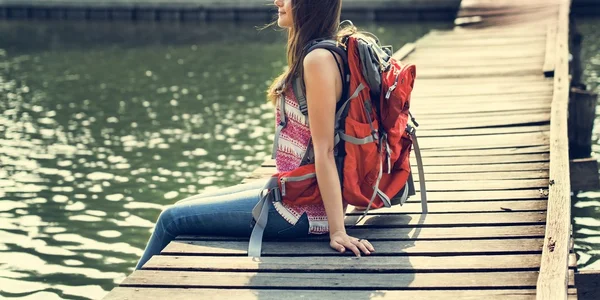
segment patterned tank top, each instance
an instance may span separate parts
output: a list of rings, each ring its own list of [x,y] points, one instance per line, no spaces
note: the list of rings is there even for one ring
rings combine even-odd
[[[278,172],[284,172],[294,170],[300,166],[303,158],[311,143],[311,138],[308,118],[301,113],[292,88],[290,87],[285,94],[285,105],[284,109],[287,120],[287,126],[280,132],[278,146],[275,152],[276,167]],[[280,202],[275,202],[274,205],[279,214],[291,224],[294,226],[301,216],[306,212],[309,223],[309,232],[313,234],[323,234],[328,232],[328,226],[327,217],[323,203],[311,205],[291,205]],[[277,105],[275,124],[279,124],[281,117],[281,111]]]

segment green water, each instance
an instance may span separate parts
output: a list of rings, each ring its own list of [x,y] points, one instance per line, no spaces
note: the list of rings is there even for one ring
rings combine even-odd
[[[589,269],[600,270],[600,191],[591,191],[577,195],[574,200],[574,204],[572,212],[574,223],[575,247],[578,257],[578,264],[580,269]],[[577,26],[579,31],[583,34],[584,38],[582,46],[582,63],[584,67],[583,79],[589,90],[600,93],[600,33],[597,28],[600,28],[600,18],[582,18],[577,20]],[[594,130],[593,138],[594,142],[593,147],[593,157],[598,158],[600,155],[600,118],[597,114]],[[597,107],[596,112],[600,114],[600,107]]]
[[[99,299],[131,272],[144,247],[156,218],[163,207],[179,199],[205,191],[238,183],[270,155],[273,132],[273,112],[264,95],[271,78],[283,70],[285,59],[283,34],[272,30],[258,31],[250,24],[209,24],[58,23],[0,22],[0,298],[47,299]],[[359,24],[396,48],[415,40],[432,29],[449,29],[452,24],[438,23],[416,23],[412,24]]]

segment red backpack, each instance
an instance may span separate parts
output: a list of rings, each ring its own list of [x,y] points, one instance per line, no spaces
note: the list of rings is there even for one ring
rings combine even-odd
[[[366,208],[362,217],[357,223],[365,217],[369,210],[404,203],[410,195],[415,195],[410,166],[410,152],[414,145],[416,151],[420,180],[420,190],[423,213],[427,213],[426,191],[422,164],[415,133],[415,127],[407,123],[410,115],[413,125],[419,126],[409,113],[411,95],[416,75],[416,67],[411,64],[403,64],[393,58],[391,48],[381,47],[376,37],[372,39],[353,35],[345,38],[341,43],[331,40],[318,40],[310,43],[307,53],[321,47],[339,54],[344,62],[345,75],[343,95],[336,108],[335,129],[335,157],[341,184],[343,200],[352,205]],[[255,225],[250,239],[249,256],[260,256],[263,230],[267,222],[268,208],[267,201],[282,201],[290,205],[315,204],[322,201],[317,181],[313,153],[310,147],[305,155],[300,167],[288,172],[280,172],[272,176],[265,186],[261,200],[253,210]],[[307,116],[307,108],[302,78],[297,78],[294,82],[294,92],[301,111]],[[279,133],[286,125],[285,115],[276,131],[273,156],[277,147]],[[283,96],[278,105],[284,105]]]

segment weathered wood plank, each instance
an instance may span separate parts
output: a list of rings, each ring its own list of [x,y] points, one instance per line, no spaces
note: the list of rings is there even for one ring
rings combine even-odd
[[[547,26],[546,45],[544,63],[542,71],[546,77],[550,77],[554,76],[556,57],[556,37],[557,31],[556,24],[552,22]]]
[[[546,220],[546,212],[514,212],[492,213],[467,213],[429,214],[426,215],[422,214],[377,214],[375,212],[365,217],[357,226],[378,228],[397,227],[426,226],[450,226],[491,225],[504,226],[508,225],[543,224]],[[360,216],[348,216],[345,220],[345,225],[354,225],[359,220]]]
[[[539,35],[531,37],[523,37],[519,36],[515,37],[499,37],[489,36],[485,38],[473,39],[458,39],[454,36],[447,37],[441,36],[430,36],[426,35],[425,37],[418,40],[416,44],[420,47],[442,48],[447,47],[490,47],[512,45],[516,47],[520,47],[527,46],[539,48],[541,45],[545,45],[546,40],[543,35]]]
[[[444,174],[426,174],[426,182],[437,181],[457,181],[466,180],[470,181],[487,180],[500,180],[523,179],[548,179],[548,171],[526,171],[522,172],[518,171],[512,171],[510,172],[484,172]]]
[[[541,66],[537,64],[529,64],[527,65],[504,66],[484,67],[486,66],[463,67],[446,67],[438,69],[424,69],[420,70],[419,77],[424,78],[458,78],[473,77],[478,78],[482,76],[491,76],[504,75],[508,76],[512,75],[521,76],[519,75],[537,74],[539,71]]]
[[[507,155],[530,154],[549,154],[549,148],[546,144],[541,146],[512,147],[503,148],[489,149],[458,150],[446,150],[442,149],[438,150],[429,150],[420,154],[424,157],[463,157],[486,156]],[[468,131],[472,131],[470,130],[457,130],[454,132]],[[545,130],[533,130],[530,132],[539,132]],[[423,131],[418,131],[420,137],[423,133]],[[448,136],[457,136],[449,133]],[[476,134],[480,136],[485,134]]]
[[[548,163],[542,163],[526,163],[504,164],[486,164],[474,165],[452,166],[425,166],[425,174],[436,173],[458,173],[481,172],[494,172],[509,171],[532,170],[536,171],[543,170],[548,170]],[[418,169],[417,171],[416,168],[412,168],[414,173],[418,173]]]
[[[355,273],[344,273],[340,276],[324,273],[287,273],[265,272],[197,272],[173,271],[151,271],[141,270],[135,272],[125,279],[121,286],[127,286],[150,287],[154,286],[169,287],[182,287],[193,288],[197,287],[244,288],[266,288],[274,286],[281,288],[296,288],[329,289],[333,287],[337,289],[405,289],[428,288],[490,288],[494,287],[509,288],[534,288],[539,273],[533,271],[511,272],[489,272],[461,273],[459,277],[453,273],[379,274],[375,276],[367,276]]]
[[[423,165],[430,165],[441,166],[446,165],[454,165],[458,166],[463,165],[475,165],[484,163],[489,164],[519,163],[528,162],[549,162],[549,153],[545,154],[520,154],[485,156],[473,156],[439,157],[429,157],[423,158]],[[416,158],[411,155],[411,162],[416,165]]]
[[[394,58],[397,60],[402,60],[406,58],[409,55],[414,52],[416,48],[416,44],[414,43],[407,43],[399,50],[393,54],[393,58]]]
[[[551,149],[550,176],[552,183],[549,188],[548,213],[548,223],[546,227],[546,235],[539,278],[537,284],[537,300],[566,299],[569,278],[567,270],[571,223],[571,204],[569,170],[568,137],[568,103],[570,87],[569,72],[569,28],[570,0],[560,0],[560,10],[558,20],[554,82],[554,94],[552,104],[552,116],[550,145]]]
[[[325,292],[306,289],[299,290],[279,289],[262,289],[258,290],[242,289],[212,289],[190,288],[171,288],[167,289],[155,288],[140,288],[118,287],[104,299],[109,300],[159,299],[184,300],[197,298],[200,294],[207,299],[222,300],[238,299],[243,300],[281,300],[283,294],[287,300],[300,300],[313,299],[328,300],[351,299],[369,299],[388,300],[409,299],[432,300],[446,299],[461,300],[477,300],[481,299],[492,300],[530,300],[535,298],[535,289],[529,289],[507,290],[508,289],[490,290],[407,290],[402,291],[394,290],[367,290],[363,291],[335,290],[330,289]]]
[[[490,83],[469,88],[469,85],[460,86],[454,82],[445,80],[422,79],[424,81],[430,80],[427,82],[415,81],[415,86],[412,95],[417,98],[414,102],[428,102],[424,100],[420,101],[417,99],[435,99],[435,97],[443,99],[451,99],[453,103],[457,101],[460,103],[459,97],[471,97],[468,99],[464,99],[464,102],[496,102],[495,99],[503,99],[507,100],[514,99],[537,99],[552,92],[552,86],[548,86],[544,81],[528,85],[521,85],[513,84],[512,86],[505,84],[499,84],[496,86]],[[427,87],[432,85],[436,81],[440,81],[440,84],[443,89],[428,89]],[[487,98],[481,98],[481,96],[491,96],[491,101]],[[492,77],[498,80],[500,77]]]
[[[427,182],[426,188],[428,192],[430,191],[434,192],[436,191],[440,192],[455,191],[475,191],[504,190],[534,189],[539,188],[547,188],[550,181],[543,179],[520,179],[518,180],[489,180],[467,181],[437,181]],[[415,187],[416,191],[420,191],[420,187],[417,184]]]
[[[543,237],[544,233],[544,225],[530,225],[522,226],[518,225],[516,226],[482,226],[460,227],[442,227],[396,228],[388,228],[384,230],[375,230],[357,227],[351,228],[347,228],[348,233],[353,236],[359,236],[371,240],[408,240],[423,239],[436,240],[459,239],[470,239],[493,238],[497,239],[514,238],[534,238]],[[182,235],[177,238],[180,239],[188,240],[219,241],[225,240],[232,241],[243,241],[247,242],[248,238],[236,237],[212,236],[186,235]],[[307,239],[297,239],[300,241],[308,240],[323,241],[329,241],[328,235],[314,235]]]
[[[413,273],[438,271],[445,272],[492,271],[522,271],[529,270],[534,271],[538,270],[541,258],[541,254],[497,255],[468,255],[446,256],[379,256],[373,255],[362,258],[344,256],[330,257],[274,257],[262,257],[258,258],[222,256],[168,256],[162,255],[154,256],[142,269],[149,270],[211,271],[236,272],[234,271],[258,272],[353,272],[359,269],[362,273],[375,272],[400,272]]]
[[[428,213],[448,213],[471,212],[495,212],[518,211],[542,211],[546,209],[547,201],[545,200],[532,200],[530,201],[488,201],[476,202],[472,201],[466,202],[434,202],[428,204]],[[422,212],[421,206],[419,198],[412,198],[412,201],[408,202],[401,206],[396,206],[389,208],[383,208],[369,211],[385,214],[386,213],[413,213],[417,214]],[[358,209],[354,211],[349,208],[347,215],[362,214],[362,210]]]
[[[541,253],[542,239],[536,239],[511,239],[471,240],[432,240],[384,241],[370,240],[377,251],[372,255],[447,255],[480,254]],[[167,255],[186,255],[219,256],[228,255],[247,256],[248,241],[208,241],[186,240],[177,240],[170,243],[160,254]],[[263,242],[262,256],[311,256],[311,259],[303,259],[307,267],[312,264],[313,256],[334,256],[338,257],[342,254],[330,248],[329,243],[320,240],[302,241],[283,241]],[[354,256],[349,250],[345,255]]]
[[[549,163],[529,163],[507,164],[492,164],[470,165],[466,165],[458,167],[454,166],[426,166],[425,170],[426,174],[437,173],[459,173],[482,172],[492,172],[515,171],[533,171],[548,170],[549,166]],[[274,167],[274,160],[270,159],[263,163],[262,167]],[[414,174],[418,172],[415,167],[413,170]]]
[[[460,173],[441,174],[439,173],[426,173],[426,182],[441,181],[469,181],[492,180],[503,180],[526,179],[548,179],[549,170],[539,170],[537,171],[518,171],[496,172],[482,172]],[[265,179],[276,173],[275,167],[262,167],[255,170],[252,174],[247,177],[248,181],[264,178]],[[414,178],[418,181],[418,178]]]
[[[468,118],[469,122],[467,122],[463,119],[455,118],[441,119],[434,123],[427,123],[421,127],[427,129],[449,129],[472,128],[476,128],[490,126],[510,126],[535,123],[545,123],[549,121],[550,117],[549,112],[536,112],[523,116],[519,115],[490,117],[488,116],[477,116]]]
[[[430,202],[443,201],[447,202],[460,201],[480,201],[503,200],[518,200],[541,199],[548,199],[548,193],[547,189],[516,190],[477,191],[446,192],[427,192],[428,200]],[[415,196],[411,197],[408,201],[420,201],[420,194],[417,192]]]
[[[496,135],[501,134],[524,133],[539,132],[549,132],[549,125],[534,125],[532,126],[516,126],[495,128],[475,129],[445,130],[444,129],[436,130],[418,129],[417,131],[418,137],[435,137],[454,136],[456,137],[474,135],[488,135],[492,134]],[[549,152],[549,146],[543,146],[514,148],[509,152],[501,152],[497,151],[493,154],[503,154],[507,153],[516,154],[525,154],[534,153]],[[428,155],[426,152],[421,155]],[[542,151],[538,150],[540,149],[545,149]],[[535,151],[529,151],[531,150],[537,150]],[[478,153],[474,154],[478,156]],[[434,154],[429,156],[435,156]]]
[[[437,116],[461,114],[466,114],[492,112],[510,112],[519,113],[524,110],[539,109],[550,109],[550,103],[544,100],[543,101],[533,100],[535,101],[523,102],[514,105],[507,103],[499,106],[498,103],[482,104],[476,105],[473,103],[463,104],[465,105],[459,104],[448,107],[441,107],[439,103],[431,102],[427,102],[427,105],[412,105],[410,109],[417,111],[426,112],[428,116],[437,115]]]
[[[518,58],[506,59],[501,61],[481,59],[474,57],[471,59],[443,60],[443,57],[433,57],[429,60],[407,58],[402,62],[411,63],[418,65],[419,69],[424,68],[432,68],[439,67],[437,68],[450,67],[461,67],[459,66],[472,67],[478,66],[485,67],[494,67],[499,66],[503,63],[510,65],[536,65],[540,66],[543,65],[544,61],[541,57],[524,59]],[[426,78],[418,78],[422,80]],[[445,77],[440,79],[446,79]]]

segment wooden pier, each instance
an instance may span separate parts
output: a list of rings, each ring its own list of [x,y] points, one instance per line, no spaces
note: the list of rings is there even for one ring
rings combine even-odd
[[[355,228],[348,230],[351,235],[369,239],[377,249],[374,255],[357,259],[350,255],[342,256],[329,248],[327,236],[291,241],[266,241],[261,258],[246,258],[247,239],[198,236],[181,236],[145,265],[122,282],[106,299],[282,299],[577,299],[574,281],[576,262],[571,246],[570,193],[567,125],[567,108],[570,87],[569,70],[569,0],[463,0],[456,23],[466,25],[450,31],[434,31],[397,52],[396,57],[417,65],[417,79],[411,107],[419,121],[419,142],[423,151],[429,200],[429,214],[421,215],[419,194],[402,207],[374,211]],[[274,174],[273,162],[266,162],[248,181]],[[351,212],[348,217],[348,225],[357,220],[361,212]]]

